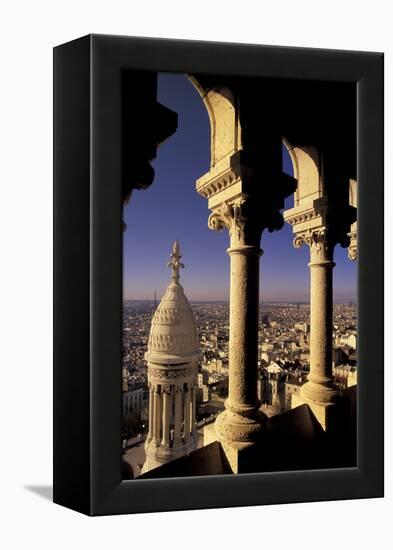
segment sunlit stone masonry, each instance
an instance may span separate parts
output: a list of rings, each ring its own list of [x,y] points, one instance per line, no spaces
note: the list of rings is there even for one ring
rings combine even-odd
[[[215,87],[207,78],[190,78],[202,97],[208,111],[211,125],[211,164],[209,172],[196,181],[196,191],[208,201],[208,207],[211,212],[208,221],[209,228],[216,231],[227,230],[229,235],[230,279],[229,389],[224,411],[216,418],[214,433],[205,429],[204,440],[205,444],[218,439],[234,472],[239,472],[240,455],[258,442],[265,431],[266,416],[260,409],[257,393],[259,288],[259,270],[261,253],[260,243],[262,234],[265,229],[271,232],[282,228],[283,220],[280,211],[284,206],[284,199],[295,190],[295,181],[281,172],[281,137],[275,128],[266,123],[265,103],[250,96],[246,90],[234,82]]]
[[[322,154],[315,146],[288,148],[295,167],[295,176],[298,183],[294,199],[294,207],[284,213],[285,220],[292,226],[295,237],[293,245],[297,248],[307,244],[310,252],[310,323],[310,370],[307,383],[302,386],[300,396],[292,395],[292,408],[306,402],[324,430],[329,431],[335,427],[335,407],[339,398],[338,391],[334,385],[332,365],[333,299],[333,288],[334,248],[338,244],[344,247],[352,246],[349,255],[350,259],[356,259],[356,227],[354,206],[337,205],[337,200],[333,193],[329,191],[323,169]],[[356,204],[355,194],[356,186],[348,181],[346,187],[353,191],[352,203]]]
[[[196,415],[197,367],[199,356],[199,338],[192,311],[179,280],[179,270],[185,266],[180,262],[181,258],[179,244],[175,241],[168,265],[172,268],[172,279],[153,317],[148,344],[148,350],[145,355],[148,367],[149,403],[149,433],[145,444],[146,458],[142,471],[144,473],[161,465],[193,451],[197,445]]]

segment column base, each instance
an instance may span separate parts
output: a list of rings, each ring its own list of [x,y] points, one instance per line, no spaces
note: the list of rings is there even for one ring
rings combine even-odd
[[[243,414],[241,415],[234,412],[228,408],[218,416],[214,425],[217,440],[220,442],[233,473],[240,473],[243,469],[241,459],[247,449],[255,446],[260,439],[263,433],[267,418],[265,414],[253,407],[244,407]]]
[[[244,465],[244,462],[247,462],[248,454],[254,450],[260,449],[258,443],[254,442],[236,442],[238,443],[233,442],[229,443],[229,442],[220,441],[222,449],[224,452],[226,458],[231,469],[234,474],[244,473],[248,471],[247,470]]]
[[[338,390],[329,385],[330,379],[326,379],[327,383],[320,383],[312,381],[308,381],[301,387],[300,394],[305,400],[325,404],[334,404],[336,401],[338,393]]]
[[[330,432],[336,429],[335,425],[338,393],[334,388],[323,388],[322,391],[317,391],[315,386],[308,387],[310,383],[310,381],[302,386],[300,393],[300,395],[293,394],[291,400],[291,409],[303,404],[307,404],[310,408],[315,417],[325,432]]]
[[[215,423],[215,427],[219,440],[224,442],[235,443],[252,442],[257,440],[266,423],[267,418],[264,413],[253,407],[249,407],[248,410],[242,411],[243,415],[227,408],[218,416]]]
[[[233,474],[244,473],[253,471],[252,466],[255,462],[255,455],[259,459],[262,454],[262,450],[263,446],[262,441],[262,436],[268,432],[260,428],[256,441],[231,441],[222,438],[217,431],[217,420],[216,422],[205,426],[203,432],[204,436],[203,445],[206,446],[214,442],[218,441],[225,456],[225,458]],[[224,416],[223,422],[226,420]],[[220,423],[218,427],[220,428]]]

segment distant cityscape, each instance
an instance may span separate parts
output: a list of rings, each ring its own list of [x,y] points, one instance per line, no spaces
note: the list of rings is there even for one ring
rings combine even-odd
[[[310,309],[307,303],[271,303],[260,303],[260,317],[258,343],[258,375],[257,390],[262,409],[269,417],[291,408],[291,396],[300,390],[301,385],[306,381],[309,368]],[[137,476],[145,460],[144,442],[148,431],[149,407],[149,395],[147,381],[147,366],[144,357],[147,347],[152,318],[158,304],[156,298],[149,301],[137,300],[125,300],[123,307],[123,412],[122,435],[123,457],[132,467]],[[198,367],[197,420],[198,434],[198,446],[203,446],[202,428],[213,421],[223,409],[228,389],[229,302],[190,302],[198,329],[201,355]],[[357,384],[357,309],[354,303],[334,304],[333,331],[333,377],[337,389],[342,390]]]

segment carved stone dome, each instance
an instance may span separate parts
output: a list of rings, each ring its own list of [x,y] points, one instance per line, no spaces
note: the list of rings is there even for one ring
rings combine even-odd
[[[171,256],[171,261],[167,264],[172,266],[172,280],[153,316],[148,344],[148,350],[144,357],[149,362],[169,365],[187,363],[197,360],[199,356],[199,338],[193,314],[183,289],[179,282],[179,268],[184,266],[180,262],[179,244],[175,242]]]

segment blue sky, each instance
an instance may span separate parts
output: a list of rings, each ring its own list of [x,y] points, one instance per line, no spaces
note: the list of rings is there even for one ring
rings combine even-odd
[[[209,213],[206,200],[195,192],[195,181],[209,170],[210,156],[210,130],[207,112],[198,93],[183,74],[160,73],[158,81],[158,101],[177,112],[179,116],[177,132],[161,145],[153,165],[156,173],[154,182],[150,188],[144,191],[134,191],[130,203],[125,207],[124,218],[127,224],[127,230],[124,235],[124,299],[151,299],[156,289],[158,298],[162,296],[171,275],[166,265],[174,239],[179,241],[185,266],[181,274],[181,281],[190,300],[227,300],[229,296],[229,258],[226,252],[229,242],[228,231],[220,233],[209,230],[207,224]],[[274,233],[264,232],[261,243],[264,253],[261,259],[261,289],[260,300],[265,301],[309,301],[309,254],[307,246],[296,250],[292,244],[293,236],[291,227],[286,223],[282,230]],[[338,246],[335,250],[334,289],[334,301],[339,302],[356,301],[356,263],[348,260],[347,251]],[[283,170],[292,175],[292,165],[288,154],[283,147]],[[293,197],[289,197],[286,202],[286,208],[293,207]]]

